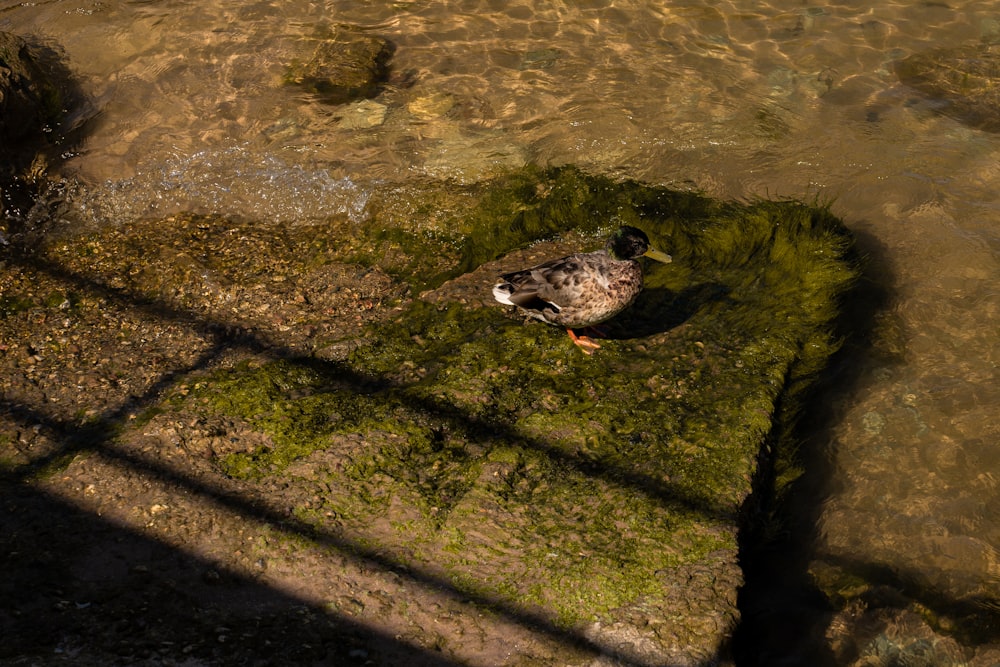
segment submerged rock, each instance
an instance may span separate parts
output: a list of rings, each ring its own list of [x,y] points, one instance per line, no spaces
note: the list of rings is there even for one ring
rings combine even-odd
[[[171,471],[195,465],[202,476],[212,474],[288,536],[269,557],[322,550],[307,586],[328,600],[353,599],[372,584],[349,580],[345,563],[362,562],[361,573],[384,570],[404,582],[390,595],[349,609],[368,628],[404,618],[408,638],[468,663],[486,637],[505,637],[505,664],[571,665],[616,660],[632,665],[705,665],[728,661],[725,647],[738,619],[738,521],[754,485],[760,453],[796,414],[798,397],[837,346],[830,332],[839,297],[855,279],[855,269],[846,258],[853,239],[829,211],[790,202],[725,203],[688,193],[589,176],[571,167],[546,171],[528,168],[474,187],[434,184],[382,192],[372,200],[372,220],[358,226],[341,219],[299,228],[214,218],[178,219],[60,241],[47,249],[44,263],[108,298],[129,299],[144,312],[212,334],[211,348],[230,346],[235,358],[221,368],[175,372],[156,385],[159,398],[114,434],[116,447],[170,457]],[[609,226],[640,226],[675,262],[648,267],[645,290],[631,309],[611,323],[608,339],[592,358],[579,353],[560,329],[521,319],[490,302],[494,276],[529,259],[600,246]],[[444,607],[420,592],[428,584],[455,597]],[[379,290],[359,295],[365,280],[375,277]],[[187,527],[188,541],[211,539]],[[792,467],[777,475],[785,483],[796,475]],[[133,335],[137,345],[156,337]]]
[[[970,126],[993,132],[1000,131],[1000,47],[992,44],[978,47],[949,49],[937,49],[922,53],[918,53],[896,62],[895,71],[901,82],[918,90],[938,105],[936,110]]]
[[[339,126],[346,129],[363,129],[380,126],[385,120],[387,110],[386,106],[370,100],[363,100],[345,107],[340,117]]]
[[[86,104],[73,76],[54,49],[31,42],[19,36],[0,31],[0,246],[8,244],[7,231],[20,232],[25,214],[33,206],[35,195],[46,187],[46,174],[50,163],[61,160],[67,137],[93,111]]]
[[[392,44],[383,38],[366,34],[358,29],[345,26],[337,26],[329,37],[321,38],[307,62],[295,62],[290,66],[286,75],[286,82],[297,85],[317,94],[326,102],[338,104],[354,100],[375,97],[388,75],[388,64],[393,52]]]
[[[33,134],[41,132],[43,127],[57,119],[62,109],[62,97],[59,89],[44,72],[24,40],[16,35],[0,31],[0,141],[0,145],[8,146]]]

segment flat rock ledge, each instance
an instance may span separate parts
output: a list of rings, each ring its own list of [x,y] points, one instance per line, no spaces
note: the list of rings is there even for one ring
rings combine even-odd
[[[1,657],[16,664],[141,664],[700,665],[730,664],[729,639],[739,619],[737,526],[754,484],[761,447],[795,415],[797,399],[837,345],[830,335],[838,300],[857,275],[846,258],[852,239],[830,212],[791,202],[725,203],[686,193],[593,177],[569,167],[551,170],[528,168],[474,187],[432,184],[375,191],[368,221],[360,225],[341,218],[286,225],[234,218],[182,216],[56,239],[28,251],[8,250],[0,263],[0,459],[3,471],[2,566]],[[599,353],[586,358],[559,329],[524,320],[489,301],[495,273],[573,249],[591,249],[618,224],[635,224],[675,258],[671,265],[648,266],[646,290],[632,309],[614,322]]]

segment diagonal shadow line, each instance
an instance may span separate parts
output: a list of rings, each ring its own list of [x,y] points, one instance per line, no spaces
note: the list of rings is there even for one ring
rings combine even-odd
[[[360,390],[367,391],[390,388],[396,386],[383,379],[366,375],[342,362],[306,357],[261,333],[248,331],[240,323],[211,320],[151,298],[107,285],[66,270],[46,259],[29,256],[19,260],[24,267],[43,271],[54,277],[128,307],[133,307],[157,318],[187,325],[199,333],[213,337],[219,350],[240,348],[290,361]],[[611,463],[602,462],[596,465],[583,461],[552,445],[526,436],[502,422],[472,416],[444,401],[418,397],[403,393],[397,397],[413,409],[442,419],[471,438],[501,438],[541,452],[568,468],[587,476],[599,478],[613,485],[625,486],[654,500],[681,511],[691,511],[719,524],[735,522],[739,509],[686,492],[674,484],[664,483],[662,479]],[[139,403],[148,403],[156,396],[148,391]],[[114,416],[121,417],[127,407],[123,406]],[[170,384],[158,383],[157,392]]]
[[[617,656],[619,652],[613,648],[602,646],[576,633],[560,628],[541,615],[519,609],[504,601],[460,590],[438,576],[419,570],[270,508],[256,506],[238,494],[194,480],[157,462],[144,459],[114,446],[112,440],[127,411],[137,406],[151,403],[159,392],[171,384],[183,371],[175,370],[163,377],[141,397],[130,400],[115,410],[83,427],[63,421],[6,399],[0,399],[0,406],[27,425],[41,425],[65,445],[62,450],[3,474],[4,482],[22,482],[53,461],[72,453],[95,450],[132,469],[146,472],[160,479],[186,488],[243,515],[279,525],[313,541],[353,555],[369,564],[406,575],[414,581],[449,594],[459,601],[472,599],[499,612],[525,626],[537,629],[560,641]],[[10,259],[26,268],[43,271],[53,277],[156,318],[179,322],[214,338],[216,342],[191,368],[208,363],[225,349],[243,348],[293,360],[298,364],[319,365],[325,373],[360,388],[371,389],[374,380],[341,363],[294,356],[294,351],[259,334],[246,332],[240,324],[212,321],[154,299],[109,286],[67,270],[43,257],[19,256]],[[680,498],[657,480],[621,469],[606,471],[585,466],[578,460],[548,445],[528,439],[503,425],[472,417],[451,405],[407,397],[414,407],[449,420],[469,433],[484,432],[507,437],[558,458],[587,475],[597,475],[613,483],[624,483],[662,502],[679,503],[720,521],[733,519],[733,512],[721,507],[706,508],[700,500]]]
[[[461,603],[469,600],[495,611],[527,628],[539,631],[564,644],[612,656],[628,665],[643,666],[646,662],[638,662],[615,647],[600,644],[578,633],[559,627],[543,615],[520,609],[499,597],[463,590],[442,578],[355,542],[338,536],[287,514],[276,508],[255,504],[236,492],[192,478],[159,462],[126,451],[112,442],[113,432],[106,423],[83,429],[4,399],[0,399],[0,410],[5,410],[26,425],[40,426],[52,436],[69,443],[68,452],[92,451],[133,471],[150,476],[158,481],[175,485],[200,496],[212,503],[239,514],[274,526],[276,530],[305,538],[317,545],[334,549],[368,567],[375,567],[407,577],[415,583],[444,594]],[[0,474],[0,483],[24,484],[24,476],[14,471],[5,471]]]
[[[56,462],[91,449],[86,443],[91,442],[98,443],[113,438],[118,427],[124,423],[131,412],[152,405],[160,394],[181,379],[189,374],[206,368],[230,348],[220,336],[215,343],[198,357],[194,362],[165,372],[140,396],[132,396],[116,408],[105,413],[97,419],[74,424],[43,416],[40,421],[32,421],[35,415],[42,415],[18,403],[0,397],[0,411],[4,410],[25,425],[58,424],[53,430],[63,444],[58,450],[17,468],[26,472],[21,478],[26,478],[43,471]]]
[[[412,395],[405,392],[406,386],[402,385],[403,391],[392,395],[412,409],[440,419],[472,442],[486,443],[499,440],[538,451],[564,467],[586,476],[598,478],[612,486],[628,488],[677,511],[695,512],[705,519],[720,524],[735,522],[739,507],[731,507],[683,492],[674,485],[666,484],[653,476],[603,461],[589,462],[575,457],[564,450],[540,440],[526,436],[508,424],[496,420],[470,415],[446,400]],[[374,381],[343,364],[308,357],[293,357],[290,362],[318,372],[327,377],[342,380],[346,374],[350,377],[350,382],[359,386],[371,386]]]
[[[358,639],[385,661],[378,664],[404,664],[416,667],[460,667],[460,663],[431,648],[423,646],[298,595],[271,586],[230,567],[83,510],[66,499],[40,489],[19,487],[11,495],[0,493],[4,513],[0,514],[0,566],[6,577],[0,581],[0,634],[6,636],[0,646],[0,664],[36,664],[32,659],[55,653],[54,663],[41,659],[42,664],[106,664],[163,664],[361,664],[350,652]],[[255,631],[255,637],[225,651],[223,659],[203,661],[206,651],[211,656],[219,626],[230,626],[247,640],[247,631]],[[127,570],[105,567],[92,576],[79,576],[77,560],[86,560],[88,551],[99,551],[104,558],[126,563]],[[83,596],[99,615],[69,616],[60,604]],[[193,589],[205,585],[205,572],[214,573],[209,601]],[[154,620],[146,626],[142,610],[152,604],[156,609]],[[321,662],[303,657],[318,649],[326,655]],[[173,661],[157,650],[169,645]],[[50,518],[41,528],[35,524],[38,516]],[[281,636],[281,645],[268,641],[267,636]],[[107,586],[125,589],[106,596]],[[157,651],[157,658],[140,657],[151,650]],[[78,646],[80,642],[94,642],[93,649]],[[59,553],[54,564],[47,552]],[[302,617],[301,609],[310,609],[313,614]],[[101,624],[89,633],[88,623]],[[104,641],[106,631],[115,641]]]

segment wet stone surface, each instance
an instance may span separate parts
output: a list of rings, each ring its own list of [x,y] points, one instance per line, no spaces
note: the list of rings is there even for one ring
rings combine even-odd
[[[339,217],[297,225],[189,215],[61,238],[7,253],[0,268],[1,457],[4,473],[4,595],[15,602],[2,616],[4,658],[56,664],[248,664],[280,659],[328,664],[699,665],[728,662],[727,641],[738,619],[737,527],[765,438],[793,416],[796,398],[836,345],[829,333],[838,295],[854,280],[849,236],[830,213],[792,203],[725,204],[693,195],[591,177],[570,169],[521,171],[468,189],[434,184],[376,198],[364,226]],[[647,268],[646,290],[631,310],[614,321],[600,352],[586,358],[559,329],[523,320],[488,301],[494,275],[538,258],[599,246],[610,222],[641,226],[675,263]]]

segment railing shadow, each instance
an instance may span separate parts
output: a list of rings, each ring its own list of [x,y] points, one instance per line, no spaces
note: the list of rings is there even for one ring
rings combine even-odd
[[[4,639],[0,644],[0,662],[7,664],[37,664],[40,659],[60,664],[109,665],[164,664],[277,665],[325,665],[402,664],[420,667],[454,667],[458,663],[442,654],[386,634],[343,614],[336,614],[197,557],[107,521],[15,480],[2,479],[2,546],[0,588],[0,626]],[[95,627],[107,628],[94,638]]]
[[[456,588],[451,582],[364,545],[309,524],[280,509],[194,477],[159,460],[124,449],[115,442],[115,433],[127,421],[128,415],[154,404],[161,393],[193,372],[208,368],[227,351],[240,349],[308,365],[359,391],[369,390],[373,381],[343,364],[298,356],[294,351],[261,334],[246,331],[237,323],[211,320],[167,304],[97,282],[31,254],[9,256],[8,261],[71,285],[73,289],[106,299],[151,318],[182,324],[206,338],[211,346],[194,362],[165,373],[145,391],[83,425],[55,417],[40,406],[25,405],[6,399],[0,400],[0,411],[25,426],[39,428],[60,445],[58,450],[4,474],[4,533],[19,541],[9,552],[8,573],[12,598],[28,606],[1,619],[12,632],[24,629],[24,612],[37,622],[61,620],[45,602],[64,595],[58,591],[87,592],[68,570],[63,556],[97,547],[93,544],[60,544],[60,535],[26,518],[28,505],[44,515],[50,511],[62,520],[85,524],[102,541],[134,544],[139,552],[154,550],[187,565],[181,569],[205,570],[205,562],[70,507],[33,489],[31,478],[68,457],[81,452],[93,452],[129,470],[176,487],[248,519],[278,526],[282,531],[335,551],[367,567],[400,574],[412,583],[445,595],[464,607],[484,608],[559,643],[596,654],[611,655],[625,665],[645,665],[614,647],[600,645],[574,630],[560,627],[541,614],[526,611],[507,601]],[[659,481],[631,471],[593,468],[542,442],[527,439],[499,423],[478,419],[443,401],[409,398],[412,407],[444,420],[471,437],[508,438],[537,449],[586,474],[595,475],[650,496],[663,504],[702,514],[708,521],[733,521],[735,509],[717,505],[703,498],[691,497]],[[412,650],[413,659],[390,664],[453,664],[418,647],[379,634],[343,616],[313,609],[329,618],[310,630],[291,628],[292,638],[330,631],[336,637],[365,636],[389,655],[400,655]],[[233,577],[234,587],[242,594],[258,595],[285,609],[303,607],[303,602],[258,583]],[[181,658],[186,632],[198,632],[201,638],[208,629],[194,620],[174,633],[160,649]],[[58,633],[26,634],[35,638],[34,650],[57,649]],[[36,581],[53,581],[53,588],[35,604],[28,588]],[[150,599],[137,615],[147,626],[155,621],[157,600]],[[26,550],[44,550],[48,541],[52,557],[40,565]],[[330,660],[319,664],[340,664],[335,650]],[[256,632],[254,623],[241,626],[246,633]],[[170,604],[185,605],[183,594]],[[152,578],[170,589],[169,580]],[[221,657],[222,664],[242,664]],[[272,649],[261,647],[264,656]]]
[[[185,324],[214,341],[211,349],[195,364],[166,376],[145,394],[105,416],[109,428],[120,421],[124,414],[145,407],[157,398],[162,390],[180,376],[206,367],[226,350],[240,349],[256,353],[261,353],[312,369],[340,386],[347,386],[362,392],[370,392],[374,386],[388,386],[392,384],[362,374],[347,364],[304,356],[261,333],[248,332],[237,323],[205,319],[144,296],[113,288],[67,271],[42,258],[21,260],[54,278],[70,283],[77,289],[139,309],[151,317]],[[543,441],[525,437],[505,423],[472,416],[446,401],[408,395],[397,395],[409,408],[443,420],[457,431],[470,438],[501,439],[535,449],[570,468],[613,484],[622,485],[677,509],[698,513],[708,521],[725,522],[734,520],[736,508],[719,503],[710,498],[693,495],[653,475],[646,475],[624,467],[604,464],[597,468]],[[50,461],[38,458],[25,472],[43,467]]]

